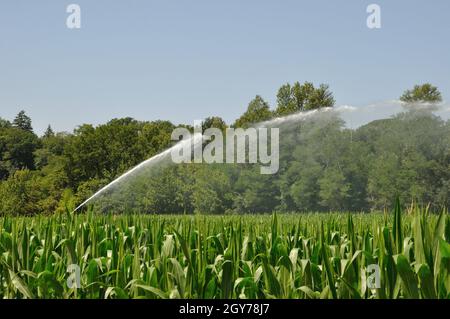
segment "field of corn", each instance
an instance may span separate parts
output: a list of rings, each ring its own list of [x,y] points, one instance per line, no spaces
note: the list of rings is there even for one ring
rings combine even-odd
[[[216,216],[98,215],[91,213],[79,215],[65,214],[48,217],[0,217],[0,298],[327,298],[450,298],[450,221],[446,211],[437,216],[416,208],[402,214],[398,206],[394,212],[386,214],[364,214],[352,215],[343,213],[291,215]],[[366,270],[373,264],[379,265],[380,288],[368,288]],[[79,266],[80,289],[67,284],[71,263]]]

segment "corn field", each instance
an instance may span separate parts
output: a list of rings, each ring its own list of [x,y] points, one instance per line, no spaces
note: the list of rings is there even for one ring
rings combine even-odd
[[[393,213],[349,214],[332,213],[328,214],[225,216],[97,215],[92,212],[80,215],[68,214],[17,218],[0,216],[0,297],[5,298],[248,298],[254,299],[265,298],[356,298],[360,299],[387,298],[450,298],[450,220],[445,211],[438,215],[430,214],[424,209],[415,208],[402,214],[398,205]],[[69,265],[79,266],[79,287],[68,284],[71,274]],[[378,267],[378,287],[369,285],[370,267]]]

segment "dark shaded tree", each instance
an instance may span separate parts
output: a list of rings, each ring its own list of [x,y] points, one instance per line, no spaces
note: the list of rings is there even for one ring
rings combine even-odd
[[[27,116],[24,110],[21,110],[17,115],[13,121],[13,126],[14,126],[25,131],[33,132],[32,131],[32,123],[31,118]]]
[[[43,137],[48,138],[53,137],[55,135],[53,130],[49,124],[45,132],[44,133]]]

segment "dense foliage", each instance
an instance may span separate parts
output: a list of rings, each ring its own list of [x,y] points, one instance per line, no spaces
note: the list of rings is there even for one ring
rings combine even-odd
[[[338,213],[329,214],[217,216],[96,215],[91,212],[83,215],[61,214],[50,217],[0,217],[0,298],[382,298],[450,298],[450,222],[448,214],[430,215],[425,211],[415,208],[406,214],[401,214],[397,204],[394,215],[370,214],[353,215]],[[373,265],[379,266],[378,287]],[[74,267],[68,265],[78,265],[79,278]],[[78,277],[80,286],[75,290]]]
[[[442,98],[441,94],[438,89],[438,88],[428,83],[421,85],[416,85],[413,89],[405,91],[405,92],[400,98],[403,102],[412,103],[422,102],[433,103],[441,102]]]
[[[177,165],[155,173],[151,179],[138,180],[123,191],[112,207],[119,211],[134,210],[145,213],[206,213],[211,214],[229,212],[248,213],[345,210],[350,211],[381,210],[388,207],[398,195],[404,204],[413,201],[426,205],[430,203],[434,210],[450,206],[450,121],[445,122],[430,111],[410,110],[389,119],[375,121],[356,129],[348,129],[337,116],[315,119],[281,129],[280,169],[276,175],[261,175],[256,165]],[[114,119],[105,124],[94,127],[88,124],[81,125],[72,133],[54,133],[50,126],[40,138],[33,133],[31,120],[23,111],[11,122],[0,119],[0,215],[33,215],[39,213],[63,212],[66,207],[73,208],[100,188],[143,160],[147,159],[172,145],[171,134],[175,126],[167,121],[138,121],[130,118]],[[307,82],[303,84],[283,85],[278,91],[276,108],[271,110],[268,103],[258,96],[250,102],[247,110],[232,126],[247,127],[253,123],[281,115],[333,105],[335,100],[325,84],[317,88]],[[435,87],[425,85],[406,92],[404,96],[414,96],[414,101],[435,101],[439,93]],[[204,123],[203,128],[216,127],[225,130],[226,124],[220,117],[210,117]]]
[[[304,122],[294,122],[287,125],[280,125],[280,167],[278,173],[271,175],[261,175],[258,164],[180,164],[167,167],[152,166],[93,201],[97,208],[106,211],[152,213],[204,213],[208,214],[237,213],[301,212],[316,211],[377,211],[389,208],[397,196],[405,203],[415,202],[425,205],[429,204],[434,212],[450,205],[450,122],[443,121],[429,112],[413,111],[400,114],[390,119],[376,121],[355,130],[345,128],[341,119],[334,114],[319,114]]]

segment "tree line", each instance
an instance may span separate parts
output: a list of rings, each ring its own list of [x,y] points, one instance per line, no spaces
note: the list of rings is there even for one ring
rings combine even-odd
[[[404,203],[414,201],[435,206],[450,206],[450,124],[427,111],[407,111],[389,119],[375,121],[356,129],[348,129],[339,117],[319,118],[284,131],[281,145],[280,171],[274,175],[261,175],[256,165],[178,165],[152,172],[152,178],[138,178],[117,197],[105,200],[117,211],[137,211],[147,213],[260,213],[276,211],[294,212],[339,210],[354,211],[381,210],[389,206],[398,195]],[[170,137],[175,125],[168,121],[140,121],[130,118],[115,119],[98,126],[83,123],[71,133],[53,131],[50,125],[42,136],[37,136],[33,131],[31,119],[22,110],[12,122],[0,118],[0,215],[18,215],[51,214],[73,208],[102,187],[132,167],[174,144]],[[230,126],[247,127],[253,123],[301,111],[334,106],[333,94],[326,85],[315,86],[307,82],[302,84],[298,83],[281,85],[277,95],[277,104],[274,111],[261,96],[256,96],[249,104],[246,111]],[[405,103],[424,102],[437,103],[443,99],[435,86],[424,84],[407,91],[400,97]],[[210,117],[203,122],[204,129],[211,127],[225,129],[228,125],[219,117]]]

